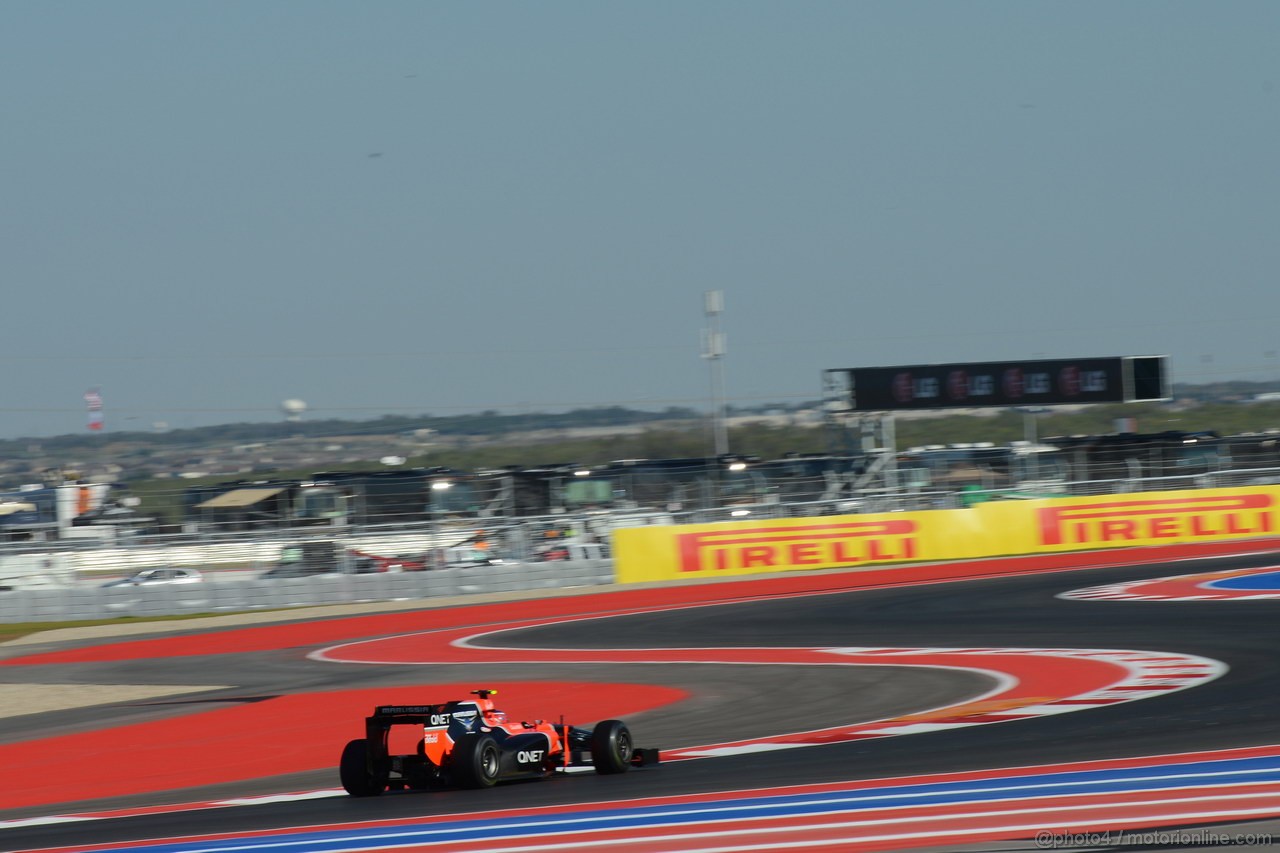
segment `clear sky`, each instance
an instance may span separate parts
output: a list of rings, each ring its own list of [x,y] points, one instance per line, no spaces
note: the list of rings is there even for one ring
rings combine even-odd
[[[706,407],[712,382],[700,351],[704,291],[723,290],[726,394],[733,405],[818,399],[823,369],[936,362],[1168,354],[1173,382],[1280,379],[1280,2],[953,2],[771,2],[692,0],[481,2],[270,0],[6,0],[0,4],[0,438],[84,431],[86,388],[101,387],[108,431],[279,419],[282,399],[306,400],[311,418],[556,410],[597,405]]]

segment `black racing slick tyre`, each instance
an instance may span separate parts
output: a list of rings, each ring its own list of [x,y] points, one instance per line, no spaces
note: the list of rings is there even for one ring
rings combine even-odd
[[[500,769],[500,752],[497,742],[489,735],[467,738],[455,745],[451,761],[452,774],[456,783],[461,787],[475,789],[492,787],[498,780]]]
[[[343,787],[351,796],[362,797],[381,795],[386,789],[388,784],[388,774],[384,772],[374,772],[370,770],[368,760],[368,743],[363,739],[351,740],[343,750],[340,761],[340,779]]]
[[[617,720],[608,720],[598,723],[593,729],[591,739],[591,753],[593,766],[598,774],[612,775],[625,772],[630,768],[633,750],[633,744],[630,732],[625,724]]]

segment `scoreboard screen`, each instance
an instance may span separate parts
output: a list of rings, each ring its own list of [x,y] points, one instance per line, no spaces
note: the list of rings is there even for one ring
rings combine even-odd
[[[1063,359],[915,365],[827,370],[826,387],[847,391],[847,410],[864,412],[987,407],[1045,406],[1091,403],[1118,403],[1171,400],[1164,356],[1127,356]]]

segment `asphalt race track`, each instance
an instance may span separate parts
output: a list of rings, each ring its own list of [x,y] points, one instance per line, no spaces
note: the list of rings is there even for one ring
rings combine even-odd
[[[450,628],[478,637],[474,645],[560,650],[559,658],[488,663],[484,654],[462,651],[457,662],[343,663],[351,643],[385,636],[400,655],[414,647],[398,639],[410,630],[437,631],[446,610],[361,618],[342,630],[296,633],[297,644],[279,644],[265,635],[237,650],[199,655],[201,642],[219,650],[218,639],[157,638],[115,656],[69,647],[6,649],[5,682],[221,685],[213,692],[0,719],[0,758],[36,741],[75,748],[70,754],[54,750],[0,782],[0,851],[26,851],[199,835],[648,798],[1274,745],[1280,743],[1280,625],[1273,601],[1245,598],[1204,601],[1059,597],[1066,593],[1170,576],[1271,567],[1280,556],[1265,553],[842,592],[842,573],[810,576],[808,595],[753,585],[747,600],[562,621],[493,633],[498,627],[572,603],[506,606],[503,620],[492,609],[458,608],[447,611]],[[968,649],[996,648],[1145,650],[1195,656],[1228,665],[1220,678],[1153,698],[987,725],[667,763],[618,776],[578,775],[481,791],[396,792],[372,799],[326,796],[196,810],[162,810],[157,806],[333,789],[342,742],[361,733],[362,716],[374,703],[449,700],[468,688],[496,686],[510,715],[552,717],[561,712],[625,717],[640,745],[672,750],[900,716],[976,699],[991,692],[996,679],[975,671],[900,665],[858,666],[778,662],[665,661],[657,652],[623,662],[583,660],[591,650],[801,649],[834,647]],[[241,742],[220,742],[191,715],[215,710],[268,721]],[[115,777],[140,777],[133,789],[80,788],[76,769],[87,764],[120,768]],[[228,765],[285,766],[290,772],[244,778],[206,773],[215,753]],[[108,819],[44,823],[29,819],[117,810],[132,814]],[[145,790],[148,767],[167,758],[172,766],[161,790]],[[140,732],[163,732],[165,744],[128,744]],[[56,778],[56,800],[38,792]],[[717,595],[729,599],[736,584],[722,584]],[[666,601],[680,602],[681,590],[666,589]],[[1260,582],[1236,584],[1256,595]],[[1029,841],[1003,849],[1034,849]]]

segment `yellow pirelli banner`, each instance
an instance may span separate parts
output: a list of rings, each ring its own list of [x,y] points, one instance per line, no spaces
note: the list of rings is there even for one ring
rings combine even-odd
[[[617,578],[621,583],[926,561],[947,560],[1273,536],[1279,528],[1280,486],[1256,488],[1144,493],[1077,498],[991,501],[963,509],[627,528],[615,531],[613,543]]]

